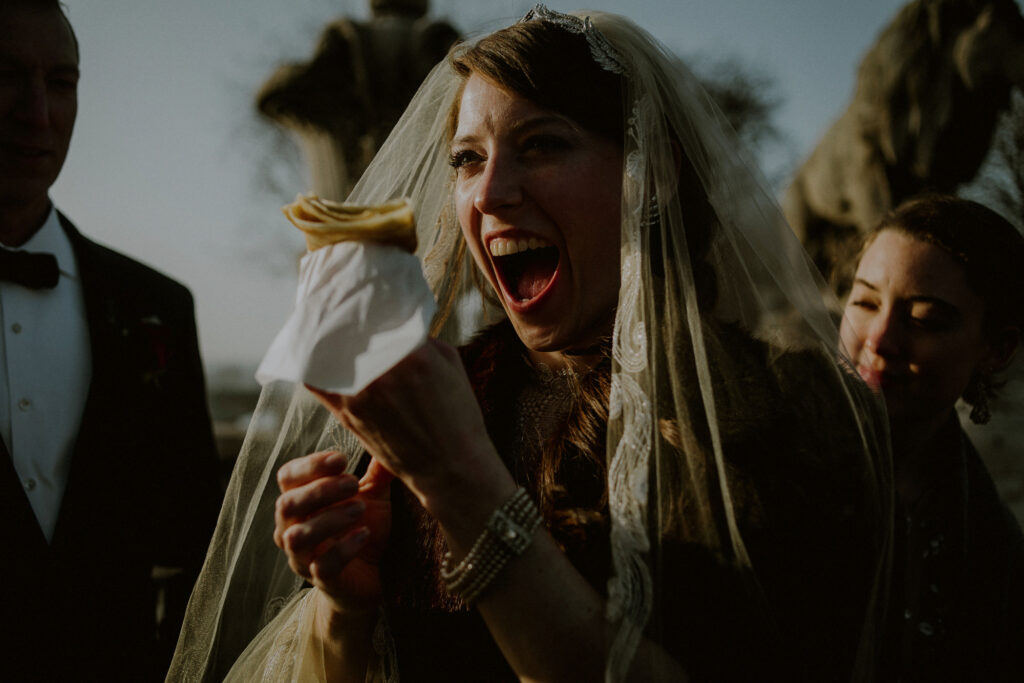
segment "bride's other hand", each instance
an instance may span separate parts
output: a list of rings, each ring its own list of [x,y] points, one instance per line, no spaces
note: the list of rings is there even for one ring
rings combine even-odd
[[[437,515],[439,506],[450,507],[454,501],[476,498],[486,499],[487,514],[494,508],[493,496],[509,495],[514,488],[511,478],[488,436],[481,411],[457,351],[453,347],[435,340],[430,340],[355,396],[332,394],[308,387],[347,429],[352,431],[372,455],[397,476],[417,495],[428,510]]]
[[[361,480],[345,472],[347,457],[337,451],[323,451],[290,461],[279,469],[277,478],[281,493],[276,502],[274,541],[286,553],[291,569],[322,591],[331,602],[331,608],[338,613],[359,614],[375,607],[381,598],[380,560],[390,534],[391,520],[390,485],[393,475],[373,459]]]

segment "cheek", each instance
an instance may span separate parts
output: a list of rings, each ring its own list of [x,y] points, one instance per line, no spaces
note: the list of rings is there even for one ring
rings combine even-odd
[[[482,243],[479,238],[479,224],[475,220],[476,215],[472,207],[472,202],[463,202],[463,197],[456,191],[455,198],[456,215],[459,222],[461,232],[476,266],[484,275],[493,287],[495,283],[491,272],[490,261],[484,252]]]
[[[477,260],[479,241],[479,223],[475,219],[471,197],[471,193],[461,185],[457,184],[453,194],[455,212],[462,234],[474,256]]]
[[[949,384],[966,384],[974,373],[979,363],[979,356],[976,345],[969,343],[935,343],[920,347],[917,356],[920,366],[931,375]]]
[[[841,350],[853,360],[859,352],[863,339],[863,335],[849,314],[844,314],[840,326],[840,336]]]
[[[472,192],[470,188],[463,182],[456,182],[452,194],[453,201],[456,214],[464,235],[468,238],[469,232],[472,228],[472,215],[473,211]]]
[[[594,217],[609,225],[599,225],[593,222],[583,224],[584,234],[578,239],[579,251],[572,259],[573,268],[576,273],[576,278],[589,300],[593,302],[590,310],[603,310],[617,303],[621,278],[620,227],[617,221],[608,221],[607,213],[602,217]]]
[[[73,129],[77,113],[77,100],[71,101],[62,101],[52,102],[48,105],[53,126],[63,134],[69,137]]]

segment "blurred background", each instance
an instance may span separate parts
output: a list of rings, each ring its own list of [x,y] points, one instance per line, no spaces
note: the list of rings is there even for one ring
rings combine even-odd
[[[227,463],[248,423],[258,389],[252,373],[291,308],[303,238],[280,214],[280,207],[314,185],[296,137],[256,111],[256,93],[281,64],[309,60],[325,25],[344,16],[361,23],[372,19],[369,0],[180,0],[160,3],[129,0],[65,0],[81,46],[79,113],[70,155],[51,196],[88,236],[113,246],[185,283],[194,293],[211,405]],[[650,31],[696,70],[739,130],[768,181],[781,196],[792,175],[851,101],[859,61],[904,3],[899,0],[715,0],[637,0],[631,3],[589,0],[588,7],[625,14]],[[1018,90],[995,138],[1003,147],[960,192],[978,200],[996,196],[1007,216],[1020,227],[1019,154],[1024,107]],[[974,437],[1019,515],[1024,520],[1024,443],[1017,436],[1024,403],[1004,410],[1011,427]],[[465,36],[494,28],[524,14],[534,3],[516,0],[432,0],[426,17]],[[554,10],[572,9],[551,1]]]

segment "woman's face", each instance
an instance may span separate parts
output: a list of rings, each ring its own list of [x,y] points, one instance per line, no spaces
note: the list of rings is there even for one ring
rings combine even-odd
[[[456,174],[455,203],[462,230],[476,263],[499,297],[520,338],[532,351],[553,352],[591,347],[602,335],[611,334],[619,287],[620,211],[622,156],[619,146],[584,130],[570,120],[503,89],[478,74],[472,74],[465,85],[451,151]]]
[[[877,235],[861,258],[841,324],[841,341],[861,376],[869,385],[883,392],[892,421],[909,421],[944,418],[964,391],[976,370],[988,361],[992,352],[983,328],[983,300],[968,287],[963,267],[941,248],[895,230],[884,230]]]

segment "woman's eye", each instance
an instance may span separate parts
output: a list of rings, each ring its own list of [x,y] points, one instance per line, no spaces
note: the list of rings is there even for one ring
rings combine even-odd
[[[476,153],[470,150],[454,150],[449,156],[449,165],[453,168],[457,170],[480,160],[480,156]]]
[[[920,330],[932,332],[942,332],[955,329],[958,325],[961,318],[956,312],[945,306],[929,304],[911,306],[907,313],[911,325]]]
[[[850,301],[850,305],[859,308],[866,310],[872,311],[877,309],[877,304],[873,301],[862,299],[856,299]]]
[[[942,332],[953,328],[955,323],[943,316],[929,315],[911,315],[910,321],[913,326],[924,331],[935,332]]]

